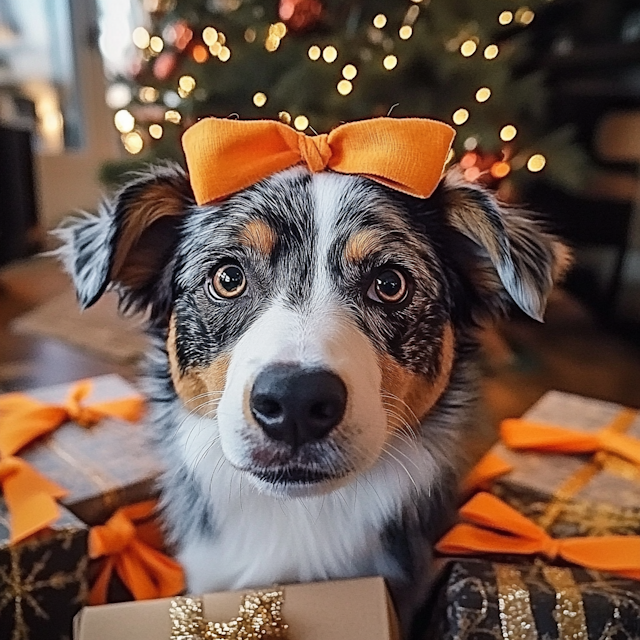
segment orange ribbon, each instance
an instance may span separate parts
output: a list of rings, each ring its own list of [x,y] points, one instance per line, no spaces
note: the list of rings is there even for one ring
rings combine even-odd
[[[91,382],[83,381],[73,386],[65,405],[50,405],[40,402],[20,393],[13,393],[0,396],[0,484],[10,516],[11,542],[17,542],[40,530],[49,526],[59,518],[59,511],[55,500],[68,494],[63,488],[45,478],[25,462],[13,456],[35,440],[52,432],[67,421],[72,420],[88,428],[103,418],[111,416],[134,422],[141,417],[144,405],[141,398],[134,397],[88,405],[81,403],[91,392]]]
[[[542,528],[496,497],[487,493],[478,493],[460,509],[461,518],[467,522],[456,525],[437,543],[436,548],[439,552],[449,555],[472,555],[476,553],[529,555],[534,554],[541,555],[552,561],[558,558],[589,569],[613,573],[631,579],[640,580],[640,536],[610,536],[555,539],[548,535]]]
[[[502,441],[509,447],[513,449],[526,449],[549,452],[587,454],[601,452],[613,454],[640,466],[640,441],[634,438],[619,432],[618,424],[615,423],[595,433],[585,432],[531,421],[523,419],[509,419],[503,421],[500,428]],[[634,419],[637,414],[629,410],[621,414],[621,421],[626,422]]]
[[[181,565],[143,540],[138,530],[140,525],[146,527],[146,538],[150,524],[148,520],[152,515],[156,505],[152,500],[119,509],[104,525],[93,527],[89,537],[89,554],[92,559],[107,556],[90,593],[89,604],[104,604],[107,600],[108,586],[114,570],[136,600],[150,599],[174,596],[184,590],[184,576]],[[144,523],[136,522],[147,519]]]
[[[303,162],[313,173],[328,169],[341,173],[361,175],[408,194],[423,198],[430,196],[440,180],[455,133],[449,125],[434,120],[411,118],[403,119],[379,118],[341,125],[328,134],[307,136],[280,122],[263,120],[246,121],[212,118],[205,118],[192,126],[184,133],[182,141],[191,183],[197,203],[202,204],[222,199],[280,171]]]
[[[462,487],[463,494],[468,494],[479,489],[487,489],[497,478],[513,471],[513,466],[491,450],[480,459],[463,480]]]

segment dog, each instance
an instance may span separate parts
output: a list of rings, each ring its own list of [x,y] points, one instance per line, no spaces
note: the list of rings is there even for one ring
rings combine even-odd
[[[424,599],[432,576],[432,545],[453,519],[464,442],[473,436],[478,401],[477,328],[506,312],[512,303],[540,321],[552,284],[568,264],[567,250],[526,212],[502,206],[488,190],[464,181],[456,168],[448,170],[431,196],[422,200],[360,176],[295,167],[280,171],[214,204],[197,205],[187,173],[177,164],[166,163],[139,174],[94,216],[78,217],[60,230],[62,259],[73,279],[82,308],[94,304],[107,289],[116,289],[125,312],[146,312],[152,345],[144,384],[152,411],[152,436],[166,468],[161,481],[163,512],[167,530],[186,572],[189,591],[198,593],[297,582],[380,575],[387,579],[405,634]]]

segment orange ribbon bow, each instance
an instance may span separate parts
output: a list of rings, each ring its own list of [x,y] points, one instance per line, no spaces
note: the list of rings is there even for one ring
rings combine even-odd
[[[246,121],[212,118],[205,118],[192,126],[184,133],[182,141],[191,183],[197,203],[203,204],[222,199],[280,171],[302,162],[313,172],[329,169],[341,173],[362,175],[397,190],[422,198],[430,197],[440,180],[455,133],[449,125],[433,120],[413,118],[400,119],[379,118],[341,125],[328,134],[307,136],[280,122],[263,120]]]
[[[478,493],[460,509],[460,516],[468,522],[456,525],[437,543],[436,548],[439,552],[449,555],[472,555],[476,553],[529,555],[538,554],[552,561],[558,558],[589,569],[613,573],[631,579],[640,580],[640,536],[610,536],[555,539],[548,535],[542,528],[496,497],[487,493]]]
[[[584,432],[521,419],[509,419],[503,421],[500,428],[502,441],[511,449],[529,449],[547,452],[570,453],[580,453],[584,454],[602,452],[613,454],[640,466],[640,441],[634,438],[618,432],[613,428],[606,428],[594,433]],[[632,417],[636,414],[629,412]]]
[[[471,470],[463,480],[462,485],[462,490],[463,494],[468,494],[479,489],[485,489],[489,487],[493,481],[502,476],[513,471],[513,466],[491,450],[485,454]]]
[[[93,425],[104,417],[111,416],[134,422],[141,417],[144,405],[142,399],[137,397],[85,405],[81,403],[91,391],[91,382],[83,381],[73,386],[65,405],[50,405],[40,402],[20,393],[11,393],[0,396],[0,484],[10,516],[11,542],[17,542],[50,525],[58,519],[60,513],[55,500],[68,494],[62,487],[48,480],[22,460],[14,456],[21,450],[35,440],[52,432],[67,421],[72,420],[86,427]]]
[[[104,604],[107,600],[108,586],[114,570],[136,600],[170,597],[178,594],[184,590],[184,576],[181,565],[143,540],[148,534],[149,524],[148,519],[152,516],[155,506],[154,501],[147,501],[119,509],[104,525],[93,527],[89,537],[89,554],[92,559],[107,556],[89,595],[89,604]],[[147,530],[143,536],[139,530],[143,525]],[[146,519],[147,523],[140,524],[136,521]]]

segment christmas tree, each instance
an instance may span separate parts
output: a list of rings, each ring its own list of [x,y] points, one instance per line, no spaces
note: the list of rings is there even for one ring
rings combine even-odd
[[[515,0],[218,0],[145,0],[149,21],[131,34],[139,54],[128,77],[114,78],[110,94],[120,98],[114,118],[124,146],[133,158],[104,167],[105,181],[116,181],[123,171],[159,158],[181,159],[179,137],[185,128],[202,116],[278,119],[308,134],[325,132],[341,122],[382,115],[431,117],[451,123],[458,129],[452,159],[459,161],[468,180],[519,185],[540,175],[566,187],[578,186],[585,159],[568,128],[555,129],[549,124],[543,73],[519,73],[528,56],[528,27],[550,0],[530,0],[528,7]]]

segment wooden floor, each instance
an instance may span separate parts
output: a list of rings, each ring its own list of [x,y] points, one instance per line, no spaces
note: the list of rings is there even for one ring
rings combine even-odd
[[[504,323],[498,330],[484,333],[484,369],[483,390],[491,425],[495,425],[505,417],[518,416],[548,390],[556,389],[640,407],[640,348],[600,329],[571,297],[560,292],[552,296],[545,325],[522,318]],[[16,317],[67,288],[70,284],[52,260],[41,259],[0,270],[0,391],[17,390],[75,380],[79,378],[113,372],[134,380],[137,373],[135,365],[114,365],[51,338],[16,335],[9,324]]]

